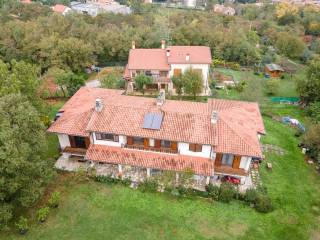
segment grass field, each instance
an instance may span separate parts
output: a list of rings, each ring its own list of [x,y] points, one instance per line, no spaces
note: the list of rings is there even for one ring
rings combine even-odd
[[[267,171],[263,163],[261,167],[262,180],[275,206],[275,210],[268,214],[258,213],[241,202],[234,201],[230,204],[226,204],[198,199],[177,199],[161,194],[154,194],[142,193],[127,187],[107,185],[90,181],[80,181],[69,175],[60,174],[50,187],[51,192],[54,188],[62,192],[61,206],[51,212],[48,220],[43,224],[35,223],[35,210],[30,210],[31,230],[24,236],[20,236],[14,231],[0,236],[4,240],[26,239],[30,240],[45,239],[52,240],[71,239],[181,239],[319,239],[320,235],[319,225],[320,221],[320,182],[316,172],[305,163],[302,155],[297,147],[298,139],[294,137],[294,130],[267,117],[264,119],[268,134],[263,138],[263,142],[277,145],[284,149],[286,154],[282,156],[266,153],[266,160],[273,163],[273,171]],[[285,108],[273,110],[280,114],[284,113]],[[298,110],[289,110],[293,115],[300,114]],[[48,138],[54,146],[56,138]]]

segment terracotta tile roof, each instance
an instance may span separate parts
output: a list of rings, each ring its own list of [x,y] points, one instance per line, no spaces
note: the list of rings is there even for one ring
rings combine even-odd
[[[169,70],[170,68],[167,61],[166,55],[166,51],[163,49],[131,49],[129,53],[128,64],[128,69],[133,70],[141,69],[148,70]]]
[[[112,97],[116,95],[120,95],[124,92],[120,90],[108,90],[107,93],[104,89],[94,88],[89,88],[83,87],[60,109],[63,113],[61,117],[51,125],[47,131],[50,132],[66,134],[70,135],[85,136],[89,136],[89,132],[86,131],[86,128],[91,117],[96,98],[103,95],[108,94],[108,96]]]
[[[171,51],[170,52],[170,56],[168,58],[168,63],[170,64],[174,63],[183,64],[189,63],[196,64],[211,64],[212,60],[210,48],[205,46],[173,46],[166,48]],[[189,54],[189,61],[186,61],[186,55]]]
[[[211,64],[212,59],[210,49],[209,47],[201,46],[172,46],[165,49],[131,49],[129,53],[128,64],[128,70],[137,70],[141,69],[146,70],[170,70],[170,64]],[[170,50],[170,55],[168,58],[166,52]],[[186,55],[189,55],[189,61],[186,61]]]
[[[108,163],[117,164],[136,166],[147,168],[162,169],[166,170],[179,171],[183,171],[187,169],[192,169],[195,174],[204,175],[208,176],[213,174],[214,162],[206,158],[187,156],[172,154],[158,153],[134,150],[123,148],[91,144],[86,154],[85,158],[92,161],[100,161]]]
[[[64,112],[60,118],[50,127],[48,131],[73,135],[88,136],[90,131],[106,132],[130,136],[136,136],[174,141],[212,145],[216,152],[238,154],[243,156],[262,157],[259,141],[257,136],[258,132],[264,135],[265,131],[258,104],[246,102],[215,99],[209,99],[207,103],[166,100],[164,104],[160,107],[156,106],[154,98],[137,97],[121,95],[123,91],[115,90],[83,87],[68,101],[62,109]],[[143,129],[143,123],[144,115],[151,112],[161,112],[164,116],[160,130]],[[101,112],[94,111],[95,99],[97,98],[102,99],[104,106]],[[218,111],[218,120],[217,124],[211,124],[210,118],[213,110]]]
[[[52,7],[52,9],[54,12],[63,13],[68,7],[61,4],[56,4],[56,5]]]

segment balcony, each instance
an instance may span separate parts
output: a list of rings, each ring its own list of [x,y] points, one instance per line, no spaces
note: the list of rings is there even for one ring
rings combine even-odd
[[[62,149],[62,152],[65,153],[69,153],[71,154],[84,156],[86,153],[87,149],[83,148],[66,147],[65,147],[66,148]]]
[[[150,75],[151,79],[152,77],[153,83],[168,83],[170,82],[170,78],[165,76],[155,75]]]
[[[159,147],[150,147],[152,146],[145,147],[144,145],[134,144],[130,145],[126,144],[122,146],[124,147],[124,148],[140,150],[149,151],[165,153],[176,154],[178,154],[178,150],[174,150],[170,148],[166,148],[162,147],[158,148]]]

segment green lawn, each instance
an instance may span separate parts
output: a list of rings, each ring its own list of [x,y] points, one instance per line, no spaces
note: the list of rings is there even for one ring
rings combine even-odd
[[[277,145],[285,150],[286,154],[282,156],[266,153],[266,160],[273,163],[273,171],[267,171],[264,162],[261,166],[262,181],[267,187],[275,207],[274,211],[268,214],[261,214],[240,202],[234,201],[230,204],[226,204],[204,200],[186,199],[178,200],[162,194],[152,194],[144,193],[121,186],[113,186],[89,181],[85,182],[79,182],[69,176],[59,174],[57,179],[50,188],[51,190],[55,188],[62,192],[63,199],[60,207],[52,211],[47,222],[43,224],[37,224],[33,219],[31,228],[27,235],[22,237],[13,231],[8,235],[0,235],[0,239],[28,239],[32,240],[43,239],[53,240],[60,239],[163,239],[291,239],[319,239],[320,233],[319,227],[320,217],[320,181],[315,171],[304,162],[302,155],[297,147],[298,139],[294,137],[294,130],[283,124],[276,122],[266,117],[265,122],[268,134],[263,138],[263,142]],[[281,114],[285,112],[284,107],[273,110]],[[290,109],[292,114],[299,114],[299,110]],[[31,218],[34,219],[34,211],[31,211]]]

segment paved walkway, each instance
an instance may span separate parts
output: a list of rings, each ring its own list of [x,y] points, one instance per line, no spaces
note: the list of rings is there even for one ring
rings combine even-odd
[[[284,150],[281,148],[275,145],[267,144],[263,144],[262,147],[263,152],[267,152],[277,154],[277,155],[281,155],[281,156],[285,154],[285,150]]]
[[[97,88],[101,87],[101,84],[100,80],[96,79],[92,80],[91,80],[85,83],[87,84],[84,84],[88,87]]]

